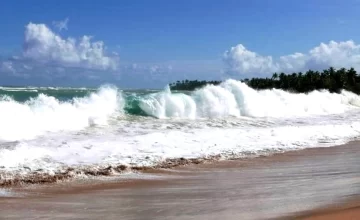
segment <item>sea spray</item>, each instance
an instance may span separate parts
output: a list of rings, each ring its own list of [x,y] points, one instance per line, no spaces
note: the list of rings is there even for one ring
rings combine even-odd
[[[74,131],[83,129],[89,126],[107,124],[107,119],[112,115],[117,114],[122,112],[123,104],[124,100],[116,88],[111,86],[102,86],[95,92],[91,93],[87,96],[83,97],[75,97],[72,99],[64,102],[60,101],[55,97],[49,96],[41,93],[37,96],[25,102],[18,102],[6,96],[0,100],[0,140],[7,141],[11,141],[25,139],[30,139],[47,132],[68,131]]]
[[[150,94],[144,97],[143,98],[140,103],[140,108],[150,116],[158,118],[178,117],[183,118],[187,118],[192,119],[196,117],[196,103],[192,98],[185,94],[179,93],[181,94],[172,94],[168,86],[164,90],[158,93]]]
[[[314,115],[339,114],[360,106],[360,97],[350,92],[343,91],[339,94],[333,93],[326,91],[316,91],[306,94],[300,94],[292,93],[277,89],[257,91],[249,87],[244,83],[233,80],[228,80],[218,85],[208,85],[189,94],[174,94],[167,90],[145,96],[140,104],[140,108],[147,114],[159,118],[175,117],[184,118],[220,118],[246,116],[249,117],[304,117]]]
[[[227,80],[217,86],[209,85],[195,91],[186,93],[173,93],[167,86],[163,91],[155,92],[131,92],[131,94],[124,92],[113,86],[102,86],[98,90],[70,89],[58,89],[31,88],[31,92],[24,89],[16,89],[6,90],[6,95],[0,95],[0,140],[7,141],[13,141],[25,139],[31,139],[47,132],[70,131],[79,131],[92,126],[107,125],[110,119],[131,114],[137,116],[150,116],[160,119],[169,118],[192,119],[206,119],[240,117],[263,118],[278,118],[307,117],[319,115],[341,114],[350,110],[360,108],[360,97],[350,92],[344,91],[338,94],[325,91],[316,91],[306,94],[297,94],[275,89],[258,91],[249,87],[244,83],[233,80]],[[29,94],[29,98],[24,101],[17,101]],[[34,95],[34,90],[42,91]]]
[[[257,91],[240,82],[233,80],[228,80],[216,86],[209,85],[192,92],[171,92],[168,87],[161,91],[145,90],[129,90],[121,91],[113,86],[103,86],[98,89],[54,88],[30,88],[22,89],[0,88],[0,176],[6,174],[21,179],[32,179],[33,175],[46,174],[58,178],[54,174],[68,172],[75,173],[87,170],[95,173],[124,165],[128,167],[156,166],[169,160],[183,158],[227,158],[242,157],[267,154],[311,147],[330,146],[345,143],[360,137],[360,97],[346,90],[338,94],[318,90],[307,94],[297,94],[275,89]]]

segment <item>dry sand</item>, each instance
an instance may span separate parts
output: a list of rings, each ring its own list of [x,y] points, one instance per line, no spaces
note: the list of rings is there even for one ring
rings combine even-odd
[[[93,181],[77,181],[46,185],[17,188],[13,188],[12,192],[20,198],[0,197],[0,219],[126,219],[243,219],[355,219],[360,219],[359,210],[359,204],[356,199],[360,192],[360,142],[353,142],[346,145],[329,148],[318,148],[291,152],[253,159],[230,161],[226,161],[180,167],[167,171],[160,170],[140,175],[125,176],[117,180]]]

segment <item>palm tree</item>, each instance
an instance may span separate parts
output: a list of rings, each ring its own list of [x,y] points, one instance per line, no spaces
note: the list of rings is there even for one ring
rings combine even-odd
[[[272,76],[272,80],[277,80],[278,76],[277,72],[276,74],[275,72]]]
[[[351,67],[346,73],[347,77],[347,81],[349,86],[355,86],[356,82],[356,76],[357,74],[354,68]]]
[[[304,74],[301,72],[289,74],[281,73],[273,73],[272,78],[254,78],[241,80],[254,89],[260,89],[279,88],[285,90],[290,90],[298,92],[308,92],[317,89],[327,89],[331,92],[338,92],[342,89],[346,89],[355,93],[360,94],[360,77],[353,68],[348,69],[342,68],[338,70],[332,67],[328,68],[321,72],[317,71],[309,70]],[[217,85],[221,83],[221,81],[190,80],[186,79],[187,80],[178,81],[170,84],[171,89],[184,90],[192,90],[210,84]]]

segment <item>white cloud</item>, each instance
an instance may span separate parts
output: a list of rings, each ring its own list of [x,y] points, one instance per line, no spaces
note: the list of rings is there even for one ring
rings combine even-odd
[[[62,21],[53,21],[53,25],[60,31],[64,30],[62,29],[66,30],[68,29],[68,25],[67,27],[69,20],[69,18],[66,18]]]
[[[171,65],[165,66],[155,65],[153,65],[149,67],[148,66],[150,73],[155,74],[167,73],[171,72],[173,68],[172,67]]]
[[[313,48],[309,53],[310,58],[307,63],[309,65],[317,65],[323,68],[328,66],[341,67],[349,67],[351,66],[358,69],[360,66],[360,45],[356,45],[353,41],[339,42],[332,41],[327,44],[322,43],[317,47]]]
[[[10,61],[3,61],[0,66],[0,70],[1,72],[10,73],[15,73],[16,71],[13,66],[13,63]]]
[[[27,70],[32,70],[33,68],[33,67],[29,65],[23,64],[23,68]]]
[[[236,46],[225,52],[224,57],[225,62],[228,64],[231,69],[231,71],[242,73],[247,73],[258,72],[260,73],[272,71],[275,67],[271,56],[263,56],[259,55],[256,53],[246,49],[242,44],[240,44]]]
[[[254,76],[269,75],[275,72],[283,72],[288,73],[309,70],[307,69],[320,70],[332,66],[336,68],[347,67],[345,68],[353,67],[356,69],[360,69],[360,45],[355,44],[352,40],[340,42],[331,41],[328,43],[322,43],[318,46],[312,49],[307,53],[296,53],[276,58],[271,57],[273,56],[263,56],[247,49],[241,44],[238,45],[225,52],[223,56],[223,60],[226,65],[226,74],[235,74],[241,76],[247,76],[249,77]]]
[[[149,68],[150,72],[150,73],[154,73],[159,72],[160,68],[159,66],[155,65],[153,66],[152,66]]]
[[[142,63],[142,64],[137,63],[133,63],[131,64],[130,64],[122,66],[122,67],[124,70],[128,70],[139,73],[144,74],[144,73],[157,74],[169,74],[172,72],[173,68],[173,66],[169,64],[165,64],[161,63],[157,64]]]
[[[131,65],[132,70],[133,68],[134,70],[138,68],[138,64],[134,63]]]
[[[101,41],[92,42],[90,36],[83,36],[78,42],[73,38],[64,39],[50,30],[45,24],[38,24],[30,23],[26,26],[23,53],[24,57],[41,62],[53,62],[64,66],[73,67],[79,67],[93,69],[100,69],[104,70],[111,69],[116,69],[118,64],[118,56],[106,56],[104,43]]]

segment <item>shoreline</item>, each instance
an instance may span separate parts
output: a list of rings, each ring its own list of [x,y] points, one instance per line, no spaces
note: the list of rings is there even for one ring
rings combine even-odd
[[[321,148],[311,148],[259,157],[236,160],[216,161],[194,164],[181,165],[170,169],[146,170],[139,174],[120,175],[113,178],[67,181],[61,181],[55,184],[46,184],[10,187],[15,193],[19,193],[20,197],[0,197],[0,211],[10,219],[20,219],[28,214],[28,210],[35,210],[33,218],[51,216],[60,216],[64,210],[78,217],[111,219],[115,216],[123,216],[123,219],[145,219],[150,216],[154,218],[188,219],[192,216],[202,219],[240,219],[232,217],[234,213],[240,214],[241,219],[278,218],[289,216],[283,219],[312,219],[312,217],[334,215],[346,215],[349,210],[349,205],[358,205],[360,189],[360,164],[356,162],[360,152],[360,142],[351,142],[340,146]],[[77,204],[87,210],[73,209],[71,204]],[[97,198],[94,205],[86,201],[91,198]],[[100,214],[95,210],[102,210]],[[56,206],[51,204],[61,204]]]
[[[156,173],[165,171],[171,171],[180,167],[195,166],[203,164],[208,164],[212,165],[228,161],[237,161],[241,163],[249,163],[253,160],[257,161],[266,158],[281,157],[281,155],[289,155],[296,154],[299,152],[304,152],[318,149],[338,147],[360,141],[354,140],[356,141],[351,141],[345,144],[323,147],[314,147],[298,149],[284,150],[279,149],[272,151],[261,151],[254,153],[238,154],[230,155],[232,156],[218,154],[205,157],[193,158],[186,158],[182,157],[178,158],[169,158],[151,166],[134,166],[122,164],[101,166],[66,167],[52,174],[44,173],[41,171],[35,171],[24,174],[0,171],[0,188],[19,187],[34,185],[39,185],[56,184],[65,181],[77,181],[78,177],[84,176],[90,179],[102,178],[103,177],[108,177],[116,179],[127,173]]]
[[[138,172],[147,173],[158,172],[163,169],[167,169],[170,170],[177,167],[190,165],[194,165],[206,163],[210,163],[220,161],[221,156],[219,155],[212,156],[201,158],[181,158],[167,159],[162,162],[153,166],[129,166],[121,164],[113,166],[111,165],[103,167],[93,167],[79,168],[67,167],[64,171],[60,172],[56,172],[54,175],[46,173],[40,173],[36,171],[23,175],[7,173],[0,173],[3,176],[0,176],[0,187],[24,186],[36,184],[55,184],[61,181],[68,181],[75,180],[77,175],[84,175],[90,177],[112,177],[116,178],[127,172]],[[12,178],[5,178],[9,176]],[[234,159],[239,159],[237,158],[231,158]],[[248,159],[246,158],[240,158],[243,159]]]
[[[274,150],[273,152],[267,151],[261,151],[254,153],[227,155],[211,155],[206,157],[192,158],[186,158],[182,157],[178,158],[169,158],[152,166],[135,166],[120,164],[116,165],[100,166],[67,167],[60,169],[63,171],[58,171],[53,174],[43,173],[40,171],[35,171],[25,174],[21,174],[9,172],[0,172],[0,188],[17,187],[32,185],[52,184],[56,184],[63,181],[76,181],[78,176],[85,176],[91,178],[113,177],[115,179],[127,173],[154,173],[161,172],[164,170],[170,171],[179,167],[190,166],[204,164],[214,164],[225,161],[231,161],[248,162],[249,160],[272,157],[293,152],[302,151],[309,149],[326,148],[328,147],[314,147],[310,148],[286,150]]]

